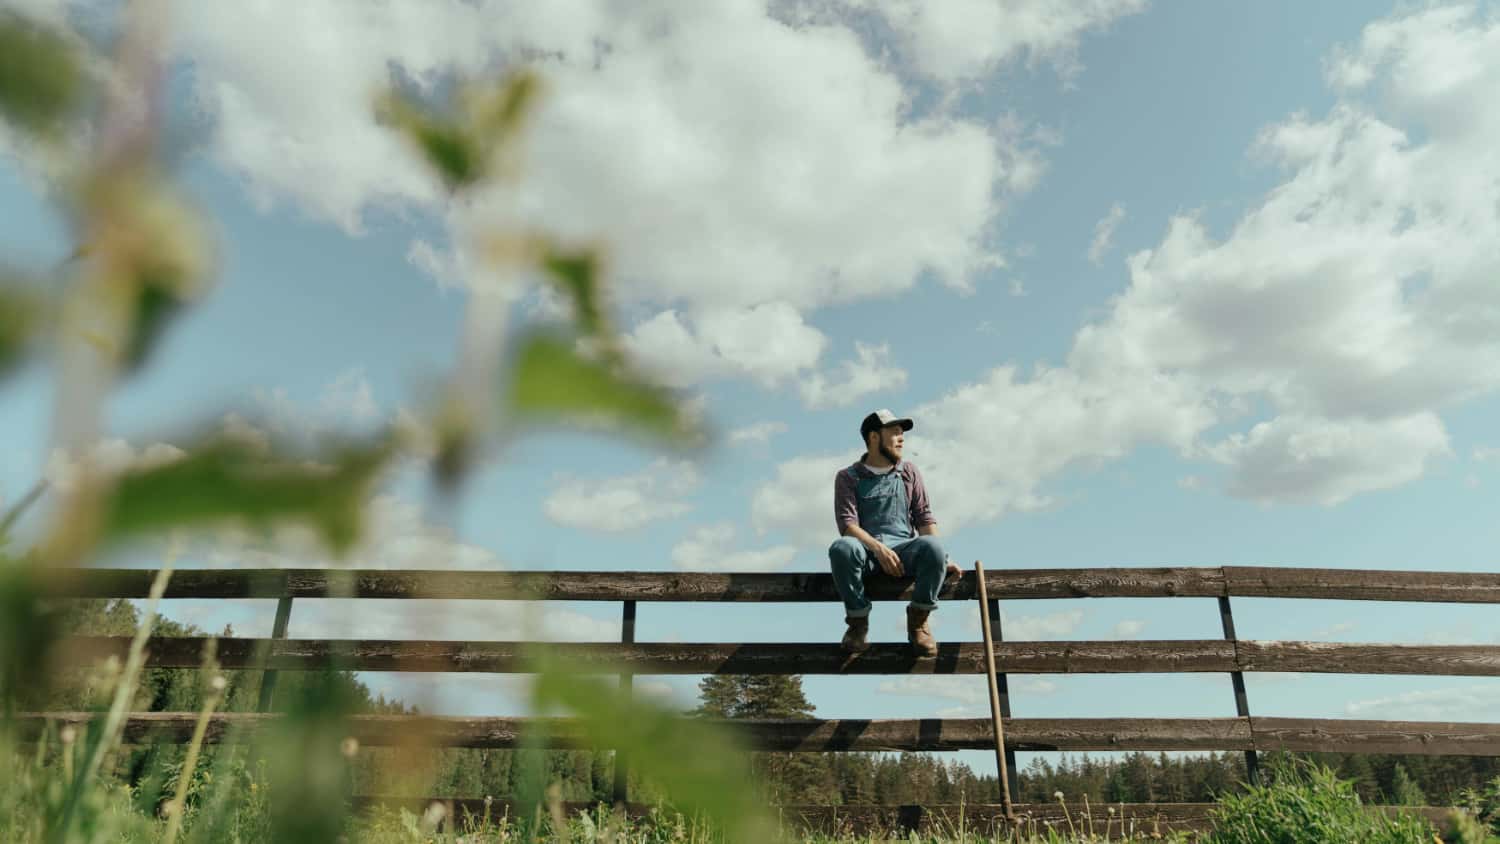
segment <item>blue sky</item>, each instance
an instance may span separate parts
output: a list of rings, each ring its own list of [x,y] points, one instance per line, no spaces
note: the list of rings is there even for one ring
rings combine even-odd
[[[823,570],[832,533],[831,473],[858,454],[857,421],[876,406],[916,415],[908,454],[925,472],[951,557],[1003,567],[1250,564],[1485,571],[1496,565],[1500,402],[1500,168],[1491,103],[1500,89],[1500,28],[1487,5],[965,2],[949,4],[831,0],[621,8],[583,0],[572,4],[330,2],[292,11],[174,6],[171,114],[184,147],[179,181],[215,226],[221,267],[212,293],[172,330],[155,366],[110,401],[108,427],[120,459],[229,413],[293,438],[380,424],[419,412],[430,385],[454,364],[472,295],[501,283],[476,265],[469,234],[522,222],[610,248],[613,311],[632,354],[699,407],[719,437],[706,453],[684,456],[581,433],[528,436],[493,456],[455,511],[432,507],[417,465],[395,472],[373,500],[375,531],[357,563],[409,567]],[[400,142],[372,121],[367,96],[395,75],[431,91],[456,75],[497,74],[526,53],[549,84],[518,179],[464,204],[447,201]],[[1252,712],[1282,715],[1500,721],[1500,680],[1262,675],[1247,678]],[[1237,600],[1239,635],[1259,639],[1500,643],[1500,621],[1486,608]],[[1012,681],[1016,715],[1233,715],[1228,678],[1208,677],[1048,677]],[[1219,631],[1211,600],[1007,603],[1007,635],[1028,638],[1213,638]],[[527,629],[519,606],[332,606],[309,601],[293,612],[292,634],[512,639]],[[637,636],[644,641],[833,641],[843,630],[838,607],[644,607]],[[824,717],[983,716],[982,678],[807,678],[807,691]],[[43,272],[67,252],[67,235],[24,144],[0,135],[0,253],[8,264]],[[51,370],[43,360],[0,387],[0,502],[51,471]],[[519,706],[508,678],[367,676],[373,686],[443,712],[501,714]],[[232,532],[197,539],[184,565],[306,564],[320,558],[294,535],[275,545]],[[268,632],[271,605],[171,603],[166,613],[211,629]],[[540,622],[551,636],[606,640],[618,634],[617,606],[550,606]],[[524,277],[503,288],[511,326],[555,318],[556,304]],[[71,26],[94,19],[96,3],[14,0],[3,3]],[[977,638],[971,607],[940,610],[939,639]],[[696,677],[640,682],[647,692],[690,700]],[[899,639],[900,609],[877,607],[873,635]],[[112,563],[149,565],[159,549],[138,547]]]

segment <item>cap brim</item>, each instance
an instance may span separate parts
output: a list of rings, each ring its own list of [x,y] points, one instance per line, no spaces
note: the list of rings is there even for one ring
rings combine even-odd
[[[903,431],[909,431],[915,426],[912,420],[908,418],[901,418],[892,421],[890,424],[899,424],[902,428]]]

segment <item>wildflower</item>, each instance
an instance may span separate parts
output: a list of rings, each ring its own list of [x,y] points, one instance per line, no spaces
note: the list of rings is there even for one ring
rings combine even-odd
[[[215,675],[209,683],[211,689],[215,692],[223,692],[227,686],[227,679],[222,675]]]
[[[443,804],[437,801],[433,801],[428,807],[424,814],[423,819],[424,824],[431,828],[434,828],[441,823],[446,815],[446,810]]]
[[[1114,815],[1115,813],[1115,808],[1113,807],[1108,807],[1108,814],[1110,815]]]
[[[1062,801],[1065,795],[1061,790],[1055,791],[1053,797],[1057,800]]]
[[[71,745],[76,739],[77,734],[75,728],[71,725],[67,725],[60,730],[59,737],[63,745]]]
[[[355,737],[349,736],[343,739],[340,746],[341,753],[347,758],[352,759],[357,753],[359,749],[359,742]]]

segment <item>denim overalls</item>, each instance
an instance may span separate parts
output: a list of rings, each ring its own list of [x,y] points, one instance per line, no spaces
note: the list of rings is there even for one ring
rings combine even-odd
[[[899,466],[884,474],[875,475],[853,467],[843,470],[852,474],[856,481],[858,519],[860,527],[897,554],[905,576],[916,577],[911,606],[923,610],[936,610],[938,592],[945,576],[946,554],[935,536],[918,536],[911,523],[910,504],[903,474]],[[868,615],[872,605],[865,596],[864,575],[879,570],[878,564],[863,543],[851,536],[843,536],[828,549],[836,587],[845,605],[847,617],[856,618]]]

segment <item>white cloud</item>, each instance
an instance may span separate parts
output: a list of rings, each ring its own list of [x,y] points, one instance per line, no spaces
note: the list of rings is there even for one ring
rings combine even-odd
[[[1405,692],[1391,696],[1349,702],[1345,707],[1346,715],[1359,718],[1448,721],[1493,721],[1500,708],[1500,682],[1446,689]]]
[[[727,436],[727,441],[731,446],[749,444],[766,444],[771,437],[785,432],[789,429],[785,423],[774,421],[764,421],[731,430]]]
[[[1112,241],[1115,230],[1126,214],[1124,208],[1120,203],[1116,202],[1111,208],[1105,217],[1099,220],[1095,227],[1094,234],[1087,253],[1090,261],[1096,265],[1100,263],[1105,253],[1109,251],[1112,246]]]
[[[890,363],[890,349],[888,344],[873,345],[855,341],[856,358],[841,362],[830,374],[814,373],[803,380],[799,386],[804,405],[813,409],[848,406],[866,395],[880,391],[892,391],[904,388],[908,377],[906,371]]]
[[[1133,639],[1139,637],[1148,624],[1145,620],[1130,619],[1120,621],[1112,628],[1112,636],[1117,639]]]
[[[618,477],[590,478],[561,475],[554,480],[555,488],[543,505],[545,515],[555,523],[568,527],[607,532],[618,532],[636,529],[650,523],[684,515],[693,508],[687,497],[700,485],[698,470],[690,462],[659,459],[637,473]]]
[[[794,546],[781,545],[755,550],[736,547],[737,531],[731,523],[721,523],[698,528],[686,539],[675,545],[672,551],[672,563],[679,569],[693,571],[773,571],[783,568],[790,563],[798,550]]]
[[[227,526],[199,537],[194,555],[211,567],[351,567],[382,569],[444,569],[489,570],[505,568],[498,556],[489,549],[460,540],[451,528],[431,522],[417,502],[389,494],[376,494],[365,507],[365,534],[343,561],[332,558],[316,534],[309,528],[294,525],[284,526],[267,535],[241,527]]]
[[[84,455],[73,454],[63,449],[54,449],[49,456],[44,472],[44,477],[50,487],[60,493],[68,493],[74,489],[87,471],[92,476],[111,476],[127,471],[154,468],[179,459],[186,454],[183,450],[171,444],[158,442],[137,448],[121,438],[110,438],[99,442]]]
[[[1236,469],[1229,487],[1230,494],[1259,501],[1313,502],[1334,506],[1357,494],[1399,486],[1421,476],[1429,460],[1450,453],[1446,431],[1435,414],[1422,414],[1373,422],[1357,419],[1342,421],[1285,416],[1254,426],[1247,435],[1233,435],[1215,448],[1213,454]]]
[[[777,465],[775,478],[756,489],[751,502],[751,521],[758,533],[774,530],[785,531],[793,542],[811,547],[823,547],[833,542],[839,535],[833,512],[833,492],[835,473],[852,462],[858,449],[851,445],[851,452],[841,455],[822,455],[798,457]],[[851,444],[857,436],[851,433]]]
[[[1081,624],[1084,616],[1083,610],[1074,609],[1037,616],[1032,615],[1013,617],[1002,611],[1001,626],[1005,641],[1039,641],[1065,638],[1073,634]]]
[[[900,696],[931,697],[958,701],[963,704],[974,705],[988,702],[988,690],[986,678],[978,675],[914,675],[881,682],[877,687],[878,693]]]
[[[1102,29],[1117,18],[1144,10],[1146,0],[1087,0],[1083,2],[1059,3],[1042,0],[950,0],[941,4],[914,0],[844,0],[847,7],[877,11],[896,33],[898,49],[915,71],[942,82],[955,82],[974,79],[991,74],[1001,64],[1022,57],[1053,62],[1065,75],[1077,71],[1076,49],[1084,32]]]
[[[687,318],[673,309],[664,311],[634,327],[622,340],[634,358],[665,381],[676,386],[686,386],[714,378],[737,376],[750,378],[770,387],[815,365],[828,341],[820,331],[806,324],[797,310],[782,301],[748,308],[717,308]]]
[[[1256,500],[1336,504],[1354,495],[1410,483],[1450,449],[1441,411],[1500,388],[1500,256],[1490,245],[1500,240],[1500,113],[1489,106],[1500,93],[1500,21],[1483,19],[1469,6],[1401,14],[1367,29],[1359,47],[1342,54],[1336,77],[1349,87],[1378,87],[1388,114],[1376,114],[1351,91],[1321,121],[1297,114],[1261,133],[1255,151],[1287,174],[1285,180],[1248,209],[1221,242],[1193,215],[1173,217],[1160,244],[1129,257],[1130,284],[1102,319],[1079,330],[1065,365],[1024,374],[1004,366],[913,411],[918,425],[908,449],[927,475],[937,517],[949,529],[1047,505],[1044,485],[1070,467],[1117,459],[1144,443],[1164,444],[1187,458],[1227,463],[1229,492]],[[827,498],[826,457],[789,460],[756,494],[752,512],[761,528],[806,529]],[[1234,429],[1253,407],[1270,411],[1247,428]]]
[[[320,410],[325,418],[334,419],[345,418],[357,423],[367,423],[379,418],[380,410],[374,399],[372,387],[362,368],[353,368],[338,375],[323,391],[320,402]]]
[[[1027,293],[1024,283],[1020,278],[1014,278],[1009,283],[1009,292],[1012,297],[1025,297]]]
[[[1473,449],[1472,454],[1472,458],[1474,462],[1483,463],[1500,460],[1500,447],[1480,446]]]

